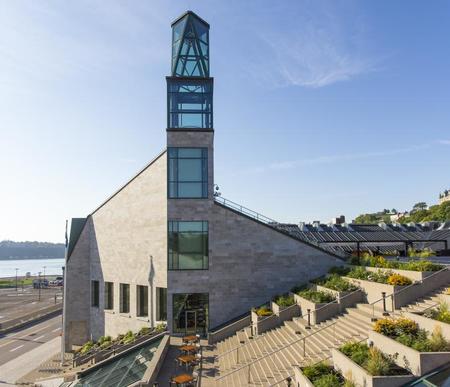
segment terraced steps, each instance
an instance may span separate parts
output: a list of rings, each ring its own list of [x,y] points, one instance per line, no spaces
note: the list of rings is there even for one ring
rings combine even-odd
[[[293,374],[293,365],[304,366],[330,357],[332,348],[336,348],[349,341],[361,341],[366,339],[373,324],[373,318],[383,318],[383,310],[381,306],[375,306],[361,303],[351,308],[347,308],[344,313],[314,326],[308,327],[306,321],[301,318],[295,318],[290,321],[286,321],[283,325],[266,332],[259,336],[253,338],[250,328],[246,328],[217,344],[214,350],[209,355],[214,356],[216,372],[214,378],[207,378],[202,380],[202,386],[229,386],[233,387],[252,386],[268,386]],[[441,288],[397,311],[406,310],[410,311],[421,310],[438,302],[445,289]],[[229,375],[224,378],[219,378],[225,375]]]

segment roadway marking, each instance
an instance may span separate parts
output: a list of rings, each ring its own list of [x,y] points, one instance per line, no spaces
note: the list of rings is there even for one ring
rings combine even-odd
[[[21,345],[15,348],[10,350],[9,352],[13,352],[25,346],[23,345]]]
[[[46,336],[44,335],[46,334],[42,335],[34,339],[33,340],[33,341],[37,341],[42,338]]]
[[[61,327],[59,327],[53,330],[51,331],[53,332],[57,332],[55,331],[61,330]]]
[[[8,336],[3,339],[10,339],[10,341],[5,342],[7,343],[0,344],[0,347],[2,347],[10,344],[16,340],[24,339],[28,337],[53,325],[55,323],[50,323],[52,324],[48,324],[43,327],[31,332],[24,335],[23,334],[23,332],[19,332],[13,335],[8,337]],[[18,337],[16,339],[16,336],[20,335],[21,333],[24,336]]]

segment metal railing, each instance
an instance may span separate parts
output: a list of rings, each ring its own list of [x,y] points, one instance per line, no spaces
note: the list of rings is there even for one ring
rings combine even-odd
[[[233,210],[243,214],[272,227],[276,229],[276,230],[305,243],[311,245],[336,256],[343,258],[347,258],[351,255],[346,252],[338,250],[329,249],[323,246],[323,244],[319,241],[307,238],[300,238],[295,236],[291,233],[284,229],[276,226],[280,224],[279,222],[264,215],[239,204],[228,199],[218,196],[213,198],[217,203],[221,204]]]
[[[288,379],[291,379],[291,382],[295,375],[291,374],[286,377],[274,383],[269,385],[268,387],[273,387],[278,385],[284,381],[288,381]],[[309,366],[314,366],[327,360],[332,358],[332,355],[327,356],[327,357],[320,360],[316,362]],[[356,342],[356,344],[360,343],[367,340],[367,337]]]
[[[241,205],[230,200],[219,196],[215,196],[214,200],[219,203],[234,210],[246,215],[257,220],[267,224],[278,224],[278,222],[268,217]]]
[[[333,327],[333,337],[337,344],[335,326],[339,322],[337,321],[332,323],[324,326],[313,332],[309,335],[299,338],[287,343],[279,348],[260,357],[254,360],[249,363],[243,364],[242,367],[236,369],[218,378],[217,380],[221,380],[232,374],[233,374],[249,366],[248,374],[249,380],[250,383],[250,373],[251,375],[250,366],[264,359],[282,350],[291,346],[296,343],[303,341],[303,356],[306,356],[306,340],[312,336],[328,328]],[[330,305],[338,302],[338,300],[336,299],[332,301],[313,311],[308,310],[308,313],[301,315],[300,318],[307,316],[307,320],[308,324],[306,328],[307,329],[311,327],[310,321],[310,317],[311,313],[316,313],[316,312],[325,308]],[[238,363],[239,357],[238,350],[243,347],[255,341],[255,339],[250,342],[241,345],[235,348],[224,353],[220,357],[236,350],[236,358]],[[360,291],[360,288],[339,299],[341,300],[355,293]],[[264,337],[264,335],[260,335],[257,339]],[[293,305],[290,307],[297,306],[298,305]]]
[[[325,304],[319,308],[312,311],[308,309],[307,313],[302,314],[297,318],[306,318],[308,324],[306,329],[309,329],[311,325],[311,314],[316,313],[332,304],[339,303],[339,301],[344,299],[362,290],[358,288],[357,290],[353,291],[342,297]],[[238,364],[239,358],[239,349],[244,347],[265,336],[262,334],[248,342],[240,345],[229,350],[219,355],[216,359],[222,358],[224,356],[235,351],[236,351],[236,361]],[[259,324],[271,318],[275,318],[275,315],[271,315],[258,321]],[[282,310],[285,311],[295,307],[299,307],[300,306],[296,303]],[[251,326],[253,331],[252,323]]]
[[[286,344],[279,348],[252,361],[239,367],[224,375],[216,379],[218,380],[222,380],[231,375],[244,369],[248,367],[248,383],[252,382],[251,381],[251,366],[256,363],[295,344],[303,340],[303,351],[304,357],[306,354],[306,340],[312,336],[338,323],[336,321],[331,324],[325,326],[313,332],[309,335],[295,340],[291,342]],[[426,281],[438,274],[449,269],[446,267],[421,280],[414,283],[396,292],[394,292],[388,296],[392,298],[396,295],[404,291],[412,286],[417,286],[417,285]],[[372,319],[374,319],[375,315],[374,304],[387,299],[384,294],[382,298],[371,303],[373,312]],[[316,310],[315,312],[332,303],[331,302]],[[335,332],[334,334],[334,338],[336,341]],[[394,302],[392,306],[395,306]],[[347,295],[348,296],[354,292]],[[367,337],[363,339],[364,341]]]
[[[388,315],[386,308],[386,302],[390,297],[391,301],[391,307],[393,315],[395,315],[395,310],[396,308],[395,303],[395,299],[394,297],[403,292],[411,288],[419,285],[439,274],[450,269],[447,267],[445,267],[440,270],[435,272],[428,276],[420,280],[416,281],[409,285],[403,288],[388,295],[385,294],[385,292],[382,292],[382,297],[379,299],[371,303],[372,307],[372,320],[376,320],[375,313],[375,305],[380,302],[383,302],[383,314]]]

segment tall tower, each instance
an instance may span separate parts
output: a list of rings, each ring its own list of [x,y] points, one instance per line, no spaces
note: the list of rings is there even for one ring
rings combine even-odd
[[[171,75],[167,77],[167,148],[168,170],[167,182],[168,252],[167,300],[168,314],[168,323],[172,333],[179,334],[202,332],[206,334],[209,324],[209,287],[207,283],[210,268],[209,231],[211,223],[214,202],[213,189],[213,80],[210,76],[209,58],[209,24],[191,11],[187,11],[172,23],[172,52]]]
[[[169,199],[212,199],[213,173],[213,79],[209,75],[209,24],[191,11],[187,11],[172,23],[172,51],[171,76],[166,77],[167,81],[167,140],[169,164],[168,195]],[[191,160],[180,163],[176,160],[185,158]],[[198,148],[191,151],[175,148]]]

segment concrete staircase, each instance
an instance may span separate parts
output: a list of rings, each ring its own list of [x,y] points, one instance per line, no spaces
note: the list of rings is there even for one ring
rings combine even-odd
[[[422,312],[426,309],[435,307],[441,301],[441,297],[446,292],[447,286],[438,289],[427,295],[426,297],[420,298],[414,303],[401,308],[401,311],[411,312],[414,313],[418,313]]]
[[[215,371],[202,380],[202,386],[269,386],[278,382],[293,374],[293,365],[303,366],[329,358],[331,348],[335,348],[349,341],[358,341],[365,340],[373,324],[372,317],[378,318],[383,317],[382,308],[368,304],[357,304],[356,307],[346,309],[344,313],[322,323],[308,328],[306,321],[300,318],[295,318],[291,321],[287,321],[281,326],[256,337],[252,336],[250,327],[245,328],[234,335],[216,344],[215,348],[205,355],[215,359],[214,366]],[[441,288],[401,309],[410,311],[421,310],[437,303],[440,295],[444,292],[445,288]]]

